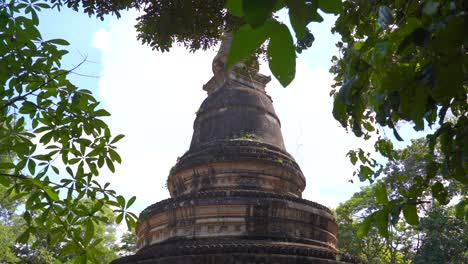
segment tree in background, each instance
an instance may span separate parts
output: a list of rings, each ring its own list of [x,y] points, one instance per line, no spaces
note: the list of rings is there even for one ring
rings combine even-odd
[[[342,250],[355,255],[370,263],[466,263],[468,256],[467,248],[468,235],[464,233],[467,223],[455,217],[456,207],[444,205],[430,195],[430,189],[419,189],[417,182],[423,180],[420,175],[424,175],[428,163],[443,159],[439,156],[433,157],[427,157],[425,139],[421,138],[412,141],[411,145],[398,152],[405,158],[396,162],[391,160],[385,168],[386,176],[372,185],[363,188],[346,202],[339,205],[336,210],[339,228],[338,237],[338,247]],[[444,179],[439,173],[430,178],[445,186],[444,201],[448,199],[446,203],[456,197],[466,196],[466,188],[462,185]],[[389,197],[394,201],[399,201],[403,199],[411,199],[414,195],[425,199],[411,207],[405,207],[391,211],[389,218],[381,212],[381,207]],[[408,221],[409,218],[411,226],[401,221],[401,212]],[[372,218],[382,218],[382,221],[371,221]],[[381,223],[389,221],[391,225]],[[442,152],[435,152],[439,155],[443,155]]]
[[[354,194],[350,199],[345,202],[340,204],[336,209],[336,218],[339,230],[337,240],[338,238],[337,247],[342,251],[348,253],[359,258],[368,263],[379,263],[374,261],[379,260],[388,262],[387,249],[384,242],[375,229],[369,230],[368,235],[362,238],[357,238],[357,232],[364,216],[375,210],[375,201],[373,201],[373,193],[370,187],[362,189],[360,192]]]
[[[370,227],[366,236],[361,238],[357,235],[362,222],[366,216],[376,211],[379,207],[374,195],[376,185],[363,187],[360,192],[355,193],[350,199],[336,207],[337,221],[339,230],[337,247],[342,251],[355,256],[370,264],[387,263],[409,263],[414,253],[412,249],[412,244],[414,233],[412,229],[401,223],[389,229],[387,237],[383,237],[379,233],[378,227]]]
[[[0,186],[0,263],[18,263],[20,259],[15,255],[14,248],[14,240],[12,240],[20,230],[17,226],[20,226],[21,221],[21,217],[17,215],[16,209],[22,201],[19,199],[13,199],[11,196],[7,195],[7,188],[1,185]],[[0,152],[0,165],[11,161],[10,156],[5,153]],[[11,171],[4,169],[0,169],[0,173],[8,173]]]
[[[421,214],[419,225],[408,225],[400,221],[395,227],[389,228],[387,237],[381,236],[378,227],[370,226],[367,235],[361,238],[358,235],[365,216],[376,210],[378,206],[375,200],[375,185],[371,185],[354,194],[351,198],[336,208],[338,228],[339,227],[337,249],[355,256],[370,264],[387,263],[450,263],[457,264],[468,263],[468,236],[465,231],[467,227],[467,223],[455,217],[455,208],[436,204],[427,208],[425,214]]]
[[[134,232],[127,232],[122,235],[120,243],[121,243],[120,247],[119,248],[119,255],[122,256],[126,256],[131,255],[136,253],[137,248],[136,244],[137,242],[137,238]]]
[[[16,215],[15,211],[18,205],[18,201],[5,196],[6,190],[4,186],[0,186],[0,263],[19,263],[19,258],[15,254],[13,250],[14,246],[14,240],[12,240],[16,235],[18,231],[19,231],[17,227],[21,221],[20,217]]]
[[[468,263],[468,236],[466,232],[468,224],[455,217],[454,208],[434,207],[427,215],[427,216],[421,219],[421,223],[417,227],[423,234],[422,242],[414,259],[414,263],[418,264],[429,263]]]

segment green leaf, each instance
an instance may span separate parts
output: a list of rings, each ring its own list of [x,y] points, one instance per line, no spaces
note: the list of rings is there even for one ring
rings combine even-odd
[[[66,168],[67,173],[74,178],[74,174],[72,170],[68,165]]]
[[[431,188],[433,197],[435,197],[439,202],[440,203],[444,205],[448,203],[449,202],[447,198],[448,197],[448,193],[447,191],[441,182],[437,181]]]
[[[120,195],[116,197],[117,201],[118,201],[119,205],[121,208],[125,208],[125,198],[122,196]]]
[[[242,0],[227,0],[226,3],[226,8],[229,14],[234,15],[232,16],[242,17],[243,15],[242,4]]]
[[[418,19],[414,17],[409,17],[406,21],[406,23],[398,28],[390,34],[390,38],[389,39],[390,43],[394,43],[406,37],[415,31],[416,29],[421,27],[421,21]]]
[[[36,105],[28,101],[24,101],[21,108],[20,108],[19,112],[25,114],[34,113],[37,109]]]
[[[373,125],[371,123],[367,122],[363,122],[363,125],[366,130],[370,132],[376,131],[375,130],[375,129]]]
[[[361,182],[368,180],[370,180],[373,178],[371,177],[374,173],[374,172],[370,167],[362,165],[360,165],[359,173],[358,176]]]
[[[55,131],[51,131],[45,134],[40,138],[40,142],[44,144],[46,144],[50,142],[55,133]]]
[[[121,214],[119,214],[116,218],[116,223],[119,224],[122,222],[124,215],[122,212]]]
[[[31,13],[32,21],[35,26],[38,26],[39,25],[39,21],[38,16],[35,10],[31,9]]]
[[[431,179],[435,177],[436,176],[439,169],[440,164],[438,162],[434,161],[429,161],[426,167],[426,169],[427,179]]]
[[[29,211],[25,211],[23,215],[23,219],[25,220],[28,225],[30,225],[32,219],[31,215]]]
[[[19,243],[26,244],[28,243],[30,235],[30,230],[29,228],[27,229],[18,237],[16,241]]]
[[[403,140],[395,128],[393,128],[393,133],[395,137],[398,141],[403,141]]]
[[[132,196],[134,197],[131,197],[128,201],[125,209],[127,209],[135,202],[136,198],[136,196]]]
[[[267,51],[267,55],[270,69],[274,76],[276,77],[283,87],[287,86],[291,83],[295,76],[296,68],[296,62],[295,49],[293,39],[287,26],[276,21],[274,21],[270,26],[271,37],[268,46]]]
[[[377,226],[378,231],[380,235],[386,238],[388,238],[389,235],[388,230],[388,214],[387,210],[383,209],[378,211],[377,211],[372,215],[374,215],[374,219]]]
[[[122,161],[120,156],[117,152],[112,149],[109,149],[109,154],[111,158],[113,161],[117,161],[120,164]]]
[[[375,190],[376,200],[378,204],[384,204],[388,202],[388,198],[386,186],[384,183],[380,182],[375,185]]]
[[[250,24],[252,28],[257,28],[263,25],[267,19],[271,17],[275,7],[277,0],[266,0],[258,1],[246,0],[242,0],[242,6],[243,12],[247,22]]]
[[[468,210],[468,201],[467,197],[464,197],[455,207],[455,211],[456,217],[460,220],[468,220],[468,219],[464,219],[467,214]]]
[[[92,220],[89,219],[85,221],[85,231],[83,239],[83,242],[84,246],[88,246],[91,240],[94,236],[95,235],[95,231],[94,224]]]
[[[59,45],[67,46],[71,44],[67,41],[63,39],[52,39],[45,42]]]
[[[126,221],[128,230],[132,230],[136,226],[136,222],[134,217],[128,214],[127,213],[125,217]]]
[[[35,174],[36,164],[34,160],[33,159],[29,159],[28,162],[28,169],[32,176],[33,175]]]
[[[110,144],[113,144],[117,142],[123,138],[124,138],[124,135],[120,134],[118,135],[112,140]]]
[[[35,3],[34,5],[42,8],[46,8],[47,9],[51,7],[47,4],[45,3],[44,3]]]
[[[10,185],[11,181],[10,181],[9,177],[3,176],[5,175],[0,175],[0,184],[3,185],[3,186],[8,188]]]
[[[107,111],[103,109],[99,109],[101,110],[98,110],[94,112],[94,116],[98,117],[101,116],[110,116],[111,114]]]
[[[5,170],[14,169],[15,167],[15,165],[13,163],[9,162],[3,162],[1,163],[0,164],[0,170]]]
[[[98,167],[101,168],[102,168],[102,167],[104,164],[105,160],[103,156],[100,156],[98,159]]]
[[[356,153],[353,151],[349,151],[347,155],[348,157],[349,155],[349,158],[352,164],[355,165],[356,165],[358,159]]]
[[[72,242],[69,242],[64,245],[64,246],[60,248],[60,256],[64,257],[65,256],[72,255],[76,254],[76,253],[81,251],[81,249],[76,243]]]
[[[101,238],[97,239],[90,244],[89,247],[93,248],[91,247],[96,247],[98,245],[102,242],[104,241],[102,240],[104,239]]]
[[[92,174],[98,176],[99,174],[99,172],[95,163],[89,163],[88,165]]]
[[[118,207],[121,205],[119,203],[115,201],[110,200],[106,202],[108,205]]]
[[[390,221],[393,226],[396,226],[400,218],[401,209],[401,205],[397,204],[396,205],[394,204],[391,210],[390,215]],[[397,201],[395,200],[394,200],[395,202]]]
[[[57,192],[53,191],[50,187],[45,187],[45,191],[48,197],[54,201],[54,202],[58,202],[59,201],[59,197]]]
[[[53,166],[52,167],[53,171],[57,174],[59,174],[59,169],[57,167]]]
[[[365,218],[362,223],[361,223],[357,232],[357,236],[360,238],[362,238],[366,236],[367,235],[371,225],[373,219],[373,215],[370,215],[366,217]]]
[[[115,168],[113,163],[111,159],[107,158],[106,159],[106,163],[110,171],[114,173],[115,172]]]
[[[229,69],[235,64],[247,58],[253,54],[266,40],[268,36],[267,35],[264,26],[254,29],[249,25],[244,25],[237,31],[233,34],[233,36],[229,52],[227,57],[226,64],[227,69]]]
[[[413,203],[407,203],[403,205],[403,214],[408,224],[413,225],[418,225],[419,223],[419,217],[418,217],[416,205]]]
[[[347,111],[347,107],[346,105],[340,96],[334,96],[333,112],[332,110],[332,112],[335,119],[340,122],[340,123],[343,127],[347,127],[348,123],[347,122],[348,118]]]
[[[318,0],[318,6],[323,12],[328,13],[334,14],[338,14],[341,12],[342,8],[342,4],[341,0]]]
[[[88,257],[86,253],[83,254],[78,256],[73,259],[73,263],[76,264],[87,264],[88,260]]]
[[[299,0],[288,0],[287,3],[289,10],[289,16],[291,24],[295,32],[298,39],[301,39],[305,37],[307,32],[307,27],[306,29],[307,24],[306,17],[307,7],[305,3],[305,1]]]

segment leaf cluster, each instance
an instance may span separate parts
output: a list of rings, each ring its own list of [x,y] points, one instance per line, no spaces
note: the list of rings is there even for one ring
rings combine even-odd
[[[36,232],[31,235],[27,242],[23,243],[18,242],[12,239],[27,228],[27,224],[20,215],[25,201],[16,201],[13,205],[7,195],[7,188],[0,185],[0,197],[7,198],[0,200],[0,210],[4,211],[6,210],[11,213],[0,215],[0,230],[2,231],[0,235],[0,262],[5,263],[23,263],[27,264],[44,263],[53,263],[57,264],[66,263],[72,263],[76,254],[64,255],[61,249],[64,243],[59,241],[53,244],[46,240],[50,230],[45,230]],[[114,223],[115,215],[113,211],[108,208],[104,208],[98,215],[107,217],[110,220],[106,223],[102,222],[95,223],[93,241],[100,239],[103,241],[97,245],[95,250],[100,253],[96,257],[97,263],[108,263],[117,257],[117,248],[115,236],[115,229],[116,225]],[[81,200],[80,202],[85,204],[91,202],[88,200]]]
[[[6,194],[13,199],[26,201],[22,217],[28,227],[18,236],[18,242],[26,243],[32,235],[39,233],[47,234],[45,240],[51,244],[62,243],[61,254],[68,255],[73,253],[78,262],[95,261],[100,252],[95,251],[101,241],[92,239],[95,233],[95,226],[101,223],[106,223],[111,220],[99,214],[106,207],[113,207],[119,214],[117,220],[125,219],[130,229],[135,225],[136,216],[127,210],[136,198],[127,201],[109,188],[109,183],[102,184],[96,180],[100,169],[105,166],[114,173],[116,163],[120,163],[121,159],[114,146],[124,135],[113,136],[102,118],[111,114],[99,107],[99,103],[89,90],[78,88],[68,80],[68,75],[75,69],[67,70],[61,68],[61,59],[68,52],[61,47],[68,45],[68,41],[61,39],[44,40],[37,28],[39,21],[37,12],[52,7],[45,1],[0,1],[0,86],[0,153],[8,158],[0,162],[0,184],[9,189]],[[91,202],[81,203],[81,199],[87,199]],[[62,167],[56,164],[61,161]]]
[[[421,138],[413,141],[410,146],[402,150],[394,151],[398,159],[391,159],[383,170],[386,176],[381,181],[374,183],[373,188],[378,208],[368,215],[363,222],[358,234],[362,237],[366,235],[371,225],[375,224],[379,227],[379,232],[383,237],[388,237],[388,227],[397,225],[400,219],[401,212],[409,225],[419,225],[419,217],[418,213],[424,206],[431,205],[436,201],[440,204],[444,205],[457,196],[466,197],[466,185],[446,179],[441,172],[433,164],[443,159],[441,149],[436,149],[435,155],[428,155],[427,139]],[[460,219],[464,219],[465,208],[462,202],[467,198],[462,198],[462,201],[457,206]],[[429,169],[434,171],[427,171]]]
[[[396,140],[403,140],[398,133],[398,126],[406,121],[414,125],[414,130],[421,131],[428,127],[436,130],[427,136],[426,146],[420,158],[426,160],[412,178],[401,178],[398,182],[406,184],[408,188],[399,188],[401,197],[381,201],[386,211],[379,211],[371,222],[389,218],[402,210],[408,223],[417,225],[418,221],[415,205],[424,202],[424,197],[429,194],[442,204],[448,204],[448,185],[452,183],[462,184],[465,189],[468,183],[466,169],[468,158],[468,133],[467,81],[468,71],[466,23],[468,19],[466,1],[438,1],[434,0],[418,1],[347,1],[343,3],[343,9],[332,31],[339,33],[343,40],[336,45],[340,50],[340,57],[333,57],[334,65],[330,71],[336,74],[334,88],[331,93],[334,98],[333,114],[343,127],[348,128],[358,137],[370,138],[377,135],[375,150],[391,162],[401,162],[400,166],[411,166],[404,151],[395,151],[392,143],[378,128],[384,128],[392,130]],[[361,150],[348,152],[352,164],[361,163],[356,173],[361,181],[369,180],[371,182],[383,172],[383,167]],[[466,203],[464,199],[458,206],[461,219],[468,213]],[[382,197],[386,195],[385,190],[376,193]]]
[[[60,8],[65,7],[73,9],[75,11],[81,11],[91,16],[95,16],[102,20],[103,20],[105,16],[110,14],[115,15],[119,18],[121,17],[121,11],[128,10],[132,8],[140,9],[144,4],[149,2],[149,0],[117,0],[119,1],[111,0],[101,0],[97,1],[93,0],[49,0],[53,7],[55,7],[60,10]]]
[[[314,40],[314,36],[306,26],[312,22],[320,22],[324,19],[319,15],[318,10],[322,10],[323,12],[336,14],[340,11],[341,5],[341,1],[308,1],[296,0],[282,1],[278,0],[262,1],[251,1],[229,0],[226,4],[227,10],[232,15],[238,17],[247,22],[235,31],[233,37],[226,64],[228,68],[233,66],[234,64],[247,58],[258,50],[262,45],[266,45],[266,57],[268,61],[270,69],[279,82],[285,87],[291,83],[295,76],[296,66],[296,53],[300,53],[311,46]],[[293,27],[297,41],[296,45],[292,34],[288,27],[275,18],[274,13],[282,8],[288,8],[289,12],[289,18]]]
[[[107,1],[83,1],[83,7],[86,13],[92,15],[96,12],[97,16],[102,18],[105,13],[117,12],[121,9],[136,8],[141,10],[143,14],[137,19],[136,27],[138,34],[137,38],[154,49],[161,51],[169,51],[174,43],[181,44],[191,51],[204,50],[215,46],[222,37],[225,32],[234,32],[232,47],[229,53],[227,66],[231,67],[236,63],[250,58],[252,54],[266,51],[266,57],[273,74],[283,86],[287,86],[294,78],[296,54],[312,46],[315,37],[306,26],[310,23],[323,21],[318,9],[326,13],[339,14],[342,4],[340,0],[277,0],[259,1],[237,0],[218,1],[200,0],[181,1],[175,0],[136,0],[134,1],[115,1],[121,4],[111,4]],[[295,38],[286,25],[278,21],[273,13],[286,7],[289,11],[289,18],[295,34]],[[65,1],[70,6],[78,10],[80,1]],[[263,48],[264,43],[268,48]]]
[[[184,46],[192,52],[201,49],[205,50],[214,47],[218,42],[224,32],[232,29],[242,22],[234,17],[228,15],[224,7],[226,1],[194,0],[137,0],[115,1],[104,1],[54,0],[50,2],[56,3],[60,6],[66,6],[80,12],[80,9],[89,15],[104,19],[105,15],[114,14],[119,18],[121,10],[135,9],[139,10],[141,14],[137,19],[136,29],[138,33],[137,38],[152,48],[162,52],[170,50],[174,42]]]

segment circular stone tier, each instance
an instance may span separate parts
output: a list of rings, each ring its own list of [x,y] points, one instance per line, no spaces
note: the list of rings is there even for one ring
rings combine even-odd
[[[265,240],[251,240],[239,239],[211,238],[208,239],[173,240],[143,248],[137,254],[115,260],[110,264],[126,264],[130,263],[137,264],[224,264],[327,264],[359,263],[363,262],[346,254],[338,253],[334,251],[305,244],[286,242],[280,242]]]
[[[262,89],[255,89],[250,81],[248,86],[245,82],[239,82],[240,74],[233,79],[228,80],[205,99],[197,112],[197,116],[194,123],[194,130],[190,148],[191,150],[202,145],[213,141],[230,139],[238,137],[256,137],[261,141],[278,147],[285,150],[281,129],[280,121],[274,110],[271,98],[266,94],[263,83]]]
[[[227,190],[223,191],[203,192],[168,199],[150,206],[141,213],[136,233],[137,237],[137,247],[141,249],[167,241],[182,239],[200,239],[226,237],[236,239],[258,239],[279,242],[298,243],[335,252],[337,224],[330,210],[319,204],[291,196],[277,195],[271,193],[245,190],[237,191]]]
[[[180,196],[164,200],[145,209],[141,214],[136,232],[139,251],[134,255],[115,260],[112,264],[134,263],[183,264],[215,264],[219,263],[242,264],[264,264],[268,263],[289,264],[360,263],[357,259],[337,252],[335,248],[337,225],[331,211],[320,204],[294,197],[263,192],[244,190],[235,191],[221,190]]]
[[[210,190],[229,189],[245,189],[263,191],[279,194],[301,197],[301,194],[305,187],[305,179],[299,167],[290,154],[279,148],[269,144],[248,139],[233,139],[231,140],[220,140],[201,145],[191,149],[180,158],[177,163],[171,170],[167,184],[171,197]]]

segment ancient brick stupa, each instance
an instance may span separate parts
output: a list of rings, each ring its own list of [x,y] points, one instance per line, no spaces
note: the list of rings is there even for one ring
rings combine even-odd
[[[299,166],[285,148],[280,127],[280,121],[274,110],[271,98],[265,93],[265,87],[271,78],[259,73],[257,68],[238,64],[228,71],[224,68],[225,54],[230,41],[226,38],[213,62],[214,77],[203,87],[208,94],[197,113],[190,149],[182,156],[171,170],[167,182],[171,198],[154,204],[146,208],[140,215],[136,230],[138,251],[135,255],[117,259],[113,263],[205,264],[304,263],[353,263],[353,259],[336,251],[337,224],[330,210],[324,206],[301,198],[306,182]]]

